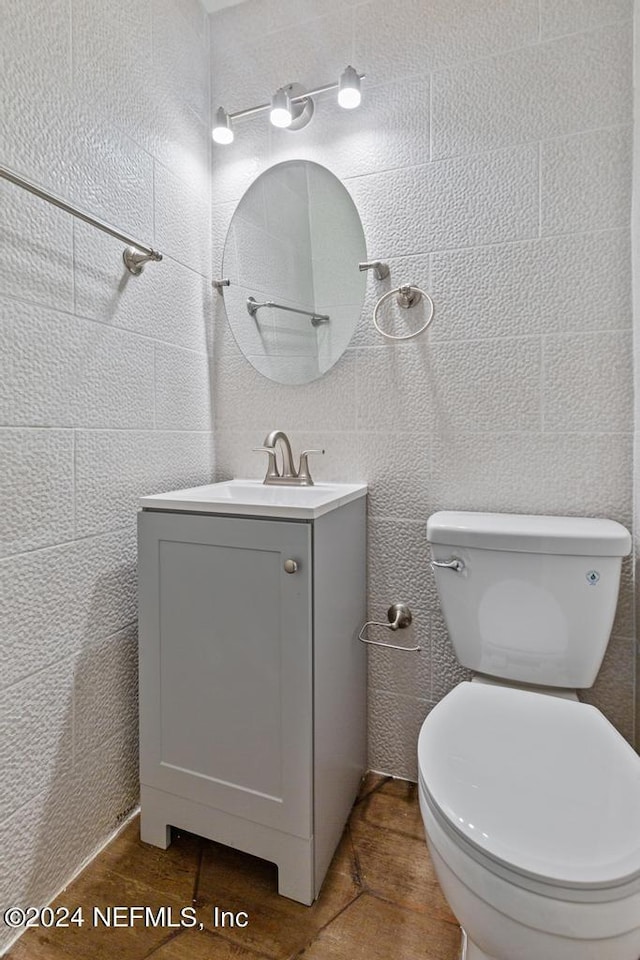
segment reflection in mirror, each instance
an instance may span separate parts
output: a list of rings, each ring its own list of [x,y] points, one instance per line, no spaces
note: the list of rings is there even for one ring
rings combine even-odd
[[[343,184],[323,166],[307,161],[298,160],[277,164],[258,177],[243,196],[232,218],[224,248],[223,275],[231,281],[224,294],[227,317],[239,347],[254,367],[265,376],[280,383],[302,384],[320,377],[336,363],[351,339],[362,308],[366,279],[357,266],[367,255],[362,225],[356,208]]]

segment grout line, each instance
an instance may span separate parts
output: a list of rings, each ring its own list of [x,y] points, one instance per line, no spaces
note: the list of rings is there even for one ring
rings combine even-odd
[[[455,162],[464,160],[473,161],[484,158],[489,158],[497,154],[520,151],[524,148],[534,146],[539,142],[557,142],[586,136],[598,133],[605,133],[617,130],[632,130],[633,126],[631,122],[618,123],[595,127],[588,127],[553,136],[534,137],[530,139],[512,142],[501,145],[488,146],[483,149],[470,151],[432,156],[429,161],[417,161],[389,166],[345,176],[342,178],[345,183],[356,180],[387,173],[401,172],[448,162]],[[224,201],[218,201],[219,206],[225,203],[239,203],[241,196]]]
[[[74,541],[77,537],[77,486],[77,446],[76,429],[72,429],[72,463],[71,478],[72,498],[73,520],[73,529]]]
[[[154,946],[147,952],[140,955],[140,960],[147,960],[152,957],[166,946],[174,941],[179,937],[187,933],[186,929],[173,930],[164,940]]]
[[[352,879],[361,892],[364,888],[364,876],[358,852],[356,847],[351,828],[351,818],[356,804],[354,802],[346,827],[348,840],[353,867]],[[374,788],[367,796],[375,792]]]
[[[351,57],[350,62],[353,66],[355,62],[357,50],[356,38],[357,34],[356,30],[359,22],[356,16],[356,6],[355,3],[352,7],[350,15],[351,43]],[[357,65],[355,69],[358,69]]]
[[[152,393],[152,407],[153,431],[157,430],[157,392],[158,394],[157,385],[157,345],[153,344],[153,370]]]
[[[74,47],[74,33],[73,0],[67,0],[69,23],[69,78],[69,89],[70,95],[73,95],[74,81],[75,52]]]
[[[547,338],[543,336],[540,339],[540,396],[539,400],[540,406],[540,430],[541,434],[545,434],[545,401],[546,379],[546,344]]]
[[[536,11],[537,15],[537,37],[538,43],[542,43],[542,0],[537,0],[537,7]]]
[[[32,679],[45,671],[50,671],[52,667],[57,665],[65,660],[74,661],[77,655],[77,652],[70,652],[65,658],[52,660],[40,666],[33,672],[22,675],[7,685],[0,688],[2,694],[10,690],[15,686],[24,681]],[[133,627],[137,627],[138,622],[137,618],[117,630],[101,636],[97,636],[92,638],[88,645],[90,646],[95,643],[100,643],[108,641]]]
[[[77,691],[77,682],[75,676],[72,680],[73,686],[71,691],[70,706],[71,742],[71,777],[77,773],[76,769],[77,753],[78,755],[76,737],[77,739],[77,711],[76,707]],[[69,659],[76,659],[74,657]]]
[[[151,193],[152,215],[152,224],[153,244],[156,249],[160,246],[157,240],[157,221],[156,213],[157,209],[156,196],[157,191],[156,186],[156,164],[157,162],[155,158],[152,158],[151,181]]]
[[[537,156],[538,206],[537,213],[538,223],[538,237],[542,239],[543,203],[542,180],[542,140],[538,144]]]
[[[71,230],[71,296],[73,308],[73,314],[76,316],[78,295],[77,268],[77,256],[78,246],[76,233],[77,227],[76,218],[72,217]]]
[[[205,846],[204,839],[200,838],[199,852],[194,879],[194,883],[192,895],[192,903],[196,905],[198,898],[198,894],[204,856]]]
[[[592,34],[599,35],[606,30],[612,32],[614,28],[619,28],[629,25],[633,18],[617,19],[567,33],[541,37],[541,24],[539,20],[537,36],[534,40],[477,57],[457,61],[448,66],[440,68],[435,72],[440,73],[447,73],[462,70],[469,66],[498,60],[541,47],[547,47],[566,39]]]
[[[121,332],[126,335],[137,338],[143,341],[149,341],[153,343],[164,344],[178,350],[194,353],[200,356],[210,356],[207,351],[185,346],[177,343],[121,326],[93,317],[67,309],[61,306],[49,306],[41,301],[31,300],[6,293],[0,293],[0,302],[5,301],[18,303],[70,318],[74,320],[95,324],[116,333]]]
[[[429,162],[433,162],[434,155],[433,144],[433,99],[434,79],[434,75],[433,71],[428,74],[429,90]]]
[[[362,889],[333,916],[316,931],[309,941],[307,941],[301,949],[292,954],[290,960],[294,960],[303,956],[312,944],[317,941],[324,931],[342,916],[342,914],[346,911],[366,892]]]
[[[115,427],[111,426],[88,426],[60,425],[44,423],[16,424],[8,423],[4,424],[0,423],[0,430],[30,431],[28,430],[65,432],[74,431],[80,433],[142,433],[152,436],[156,433],[161,434],[168,434],[180,436],[197,436],[211,433],[210,427],[199,430],[180,430],[173,428],[164,428],[157,430],[152,426]]]
[[[240,945],[238,941],[228,936],[222,931],[227,928],[221,927],[214,930],[205,927],[202,933],[207,935],[214,940],[220,940],[229,945],[237,951]],[[265,958],[270,958],[270,960],[282,960],[282,954],[274,954],[269,952],[263,948],[256,947],[249,943],[244,942],[241,946],[242,950],[256,956],[261,960],[265,960]]]
[[[94,539],[99,539],[106,536],[111,536],[118,533],[131,532],[131,525],[115,527],[105,531],[77,536],[71,539],[58,542],[44,546],[36,547],[13,554],[10,554],[0,558],[0,566],[17,558],[48,550],[52,550],[77,544]]]
[[[584,128],[565,133],[534,138],[478,151],[448,154],[440,156],[431,156],[429,161],[418,161],[381,167],[341,177],[344,183],[382,174],[399,172],[453,160],[474,160],[484,157],[488,157],[496,153],[511,151],[534,145],[540,142],[559,142],[564,140],[573,139],[598,133],[606,133],[617,130],[633,130],[632,122],[618,123],[597,127]],[[211,207],[228,207],[233,204],[237,206],[242,198],[242,194],[222,200],[211,199]],[[421,79],[431,80],[433,74],[424,74]]]

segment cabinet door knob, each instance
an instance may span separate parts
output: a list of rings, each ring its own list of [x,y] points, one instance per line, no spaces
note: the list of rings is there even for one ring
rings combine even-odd
[[[284,563],[284,569],[286,573],[291,574],[295,573],[298,569],[298,564],[295,560],[291,559],[287,559]]]

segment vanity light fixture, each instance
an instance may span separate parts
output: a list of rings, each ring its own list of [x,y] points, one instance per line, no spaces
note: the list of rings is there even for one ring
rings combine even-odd
[[[337,82],[324,85],[307,92],[301,85],[294,83],[280,87],[273,95],[270,102],[230,114],[221,106],[217,109],[215,124],[212,133],[213,140],[219,144],[229,144],[234,140],[233,122],[269,110],[271,123],[278,128],[294,130],[301,129],[309,123],[314,111],[314,102],[312,98],[329,91],[338,89],[338,104],[345,109],[352,109],[360,105],[361,99],[360,84],[365,75],[359,73],[351,66],[347,66]]]
[[[273,96],[271,101],[270,122],[275,126],[279,128],[287,128],[291,126],[293,119],[290,97],[288,91],[284,88],[279,88]]]
[[[212,138],[216,143],[225,145],[234,141],[234,132],[231,123],[231,119],[223,107],[219,107],[216,113],[215,125],[212,132]]]
[[[352,66],[347,66],[345,70],[340,77],[338,89],[338,102],[341,107],[347,109],[352,109],[356,108],[360,105],[361,101],[360,77]]]

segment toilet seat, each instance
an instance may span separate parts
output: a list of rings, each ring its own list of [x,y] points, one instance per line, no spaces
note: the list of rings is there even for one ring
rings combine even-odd
[[[640,758],[596,708],[579,702],[500,685],[464,682],[460,684],[430,712],[420,734],[418,749],[421,793],[436,819],[451,839],[491,872],[520,887],[562,900],[598,902],[621,899],[640,890]]]

